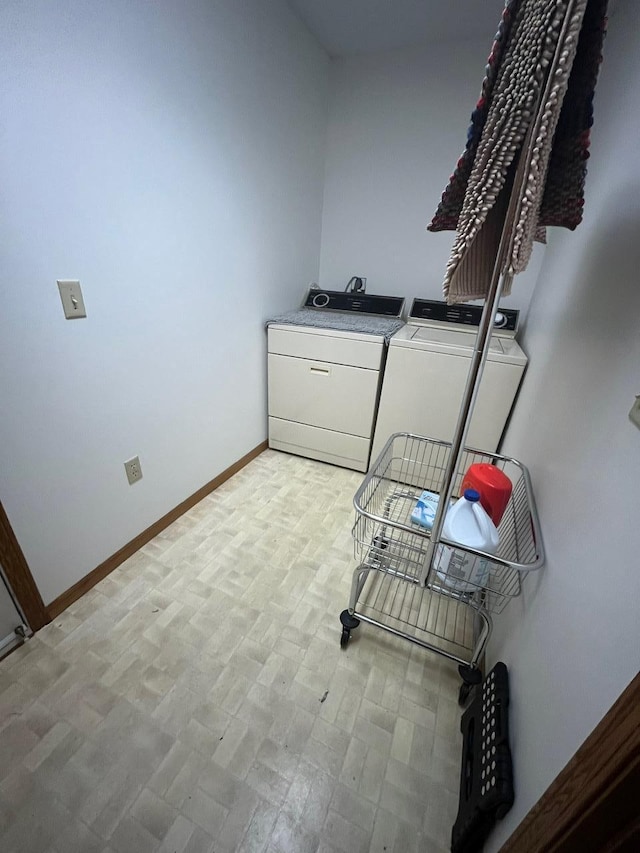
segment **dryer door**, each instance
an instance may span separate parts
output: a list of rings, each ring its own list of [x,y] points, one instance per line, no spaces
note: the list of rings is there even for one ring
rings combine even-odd
[[[378,371],[344,365],[314,361],[304,358],[295,358],[269,353],[268,361],[269,416],[371,439],[376,396],[379,379]]]

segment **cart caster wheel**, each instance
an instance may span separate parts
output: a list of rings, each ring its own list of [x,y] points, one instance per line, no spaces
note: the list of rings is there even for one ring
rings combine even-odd
[[[459,690],[458,703],[462,708],[465,705],[472,687],[482,682],[482,673],[478,668],[467,665],[459,665],[458,670],[463,682]]]
[[[471,685],[464,683],[460,686],[458,697],[458,703],[461,708],[465,706],[471,689]]]
[[[358,627],[361,621],[356,617],[350,614],[348,610],[343,610],[340,615],[340,619],[342,626],[342,631],[340,643],[341,648],[345,649],[349,641],[351,630]]]
[[[340,615],[340,620],[344,629],[348,630],[348,631],[352,630],[360,625],[360,620],[356,617],[350,614],[348,610],[343,610]]]

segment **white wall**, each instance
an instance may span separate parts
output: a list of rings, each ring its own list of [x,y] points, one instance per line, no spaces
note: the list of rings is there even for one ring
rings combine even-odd
[[[490,18],[487,39],[435,45],[333,60],[331,66],[331,91],[322,231],[320,285],[342,290],[352,275],[367,275],[369,292],[441,299],[444,273],[454,236],[452,232],[431,233],[426,230],[465,143],[470,116],[479,96],[482,75],[497,20]],[[522,276],[517,293],[503,302],[505,306],[526,310],[544,249],[536,247],[530,269]]]
[[[640,385],[640,177],[636,162],[640,124],[636,95],[640,87],[640,6],[632,0],[621,0],[611,21],[595,106],[595,121],[586,190],[585,220],[575,233],[554,232],[532,301],[524,343],[531,360],[506,442],[505,452],[521,459],[531,469],[548,560],[538,577],[528,576],[522,598],[512,602],[498,622],[489,651],[490,662],[501,659],[510,667],[516,804],[486,848],[496,851],[556,776],[638,671],[640,652],[638,605],[640,598],[640,541],[638,475],[640,468],[640,432],[627,418]]]
[[[154,0],[57,0],[5,0],[1,9],[0,52],[3,57],[1,100],[2,222],[0,342],[0,496],[46,603],[53,599],[116,550],[266,437],[265,316],[298,305],[306,282],[318,277],[329,59],[282,0]],[[88,312],[87,320],[64,321],[55,279],[80,278]],[[139,453],[145,479],[129,488],[122,462]]]

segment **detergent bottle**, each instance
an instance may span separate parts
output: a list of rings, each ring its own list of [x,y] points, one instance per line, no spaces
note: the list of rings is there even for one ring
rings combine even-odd
[[[486,463],[475,463],[470,466],[463,479],[461,489],[462,494],[468,487],[478,492],[480,496],[480,503],[496,526],[499,525],[512,493],[512,483],[505,473],[495,465]]]
[[[442,531],[442,537],[458,543],[463,547],[469,547],[492,554],[496,552],[499,542],[498,532],[491,519],[480,503],[480,495],[475,489],[465,489],[463,496],[447,511]],[[487,582],[490,568],[490,560],[444,544],[440,544],[436,552],[435,566],[437,575],[440,581],[449,588],[464,592],[472,592],[485,586]]]

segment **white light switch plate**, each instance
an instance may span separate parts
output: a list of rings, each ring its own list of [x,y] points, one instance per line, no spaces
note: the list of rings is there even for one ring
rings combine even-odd
[[[87,317],[79,280],[58,280],[57,282],[66,319],[84,318]]]
[[[631,409],[629,413],[629,419],[640,429],[640,395],[637,396],[634,404]]]

